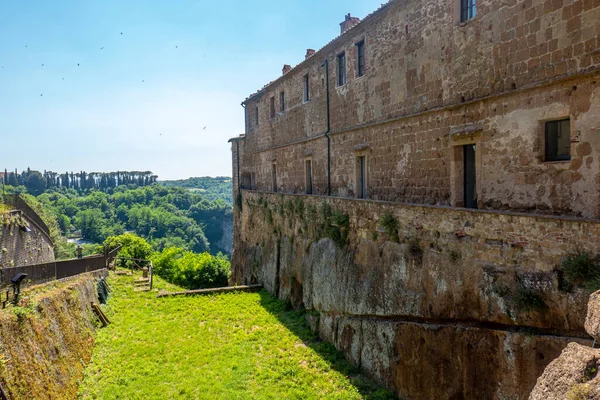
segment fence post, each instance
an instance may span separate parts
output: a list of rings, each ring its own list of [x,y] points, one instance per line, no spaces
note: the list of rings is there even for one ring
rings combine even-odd
[[[150,262],[150,291],[152,291],[153,287],[153,264],[151,260]]]

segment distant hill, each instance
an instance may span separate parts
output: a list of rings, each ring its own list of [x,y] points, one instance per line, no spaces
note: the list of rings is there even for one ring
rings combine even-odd
[[[172,180],[158,181],[159,184],[169,187],[182,187],[194,192],[202,194],[206,198],[211,201],[220,199],[225,201],[230,204],[233,204],[232,195],[232,177],[192,177],[184,180]]]

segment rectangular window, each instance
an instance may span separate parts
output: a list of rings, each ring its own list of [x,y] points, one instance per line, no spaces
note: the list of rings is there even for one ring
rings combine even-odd
[[[562,119],[564,120],[552,121],[545,122],[545,157],[546,161],[558,161],[571,160],[570,149],[571,144],[570,139],[570,119]]]
[[[342,86],[346,84],[346,62],[345,53],[342,53],[337,56],[338,82],[338,86]]]
[[[259,109],[257,105],[255,108],[255,126],[258,127],[259,125]]]
[[[251,189],[251,173],[247,172],[243,172],[241,176],[241,188],[245,190]]]
[[[361,199],[367,199],[367,163],[366,156],[360,156],[356,158],[357,165],[356,167],[357,183],[356,192],[356,196]]]
[[[280,94],[280,111],[282,114],[285,110],[285,93],[282,91]]]
[[[475,17],[476,15],[476,0],[460,0],[461,8],[461,22],[463,22],[471,19]]]
[[[310,101],[310,91],[309,80],[309,76],[307,73],[304,77],[304,102],[306,102]]]
[[[306,160],[305,163],[305,172],[306,176],[305,178],[306,190],[306,194],[312,194],[313,192],[312,171],[312,161],[310,160]]]
[[[277,192],[278,191],[277,184],[277,169],[276,164],[272,164],[272,190],[273,192]]]
[[[365,44],[364,40],[363,40],[356,44],[356,75],[357,77],[361,77],[365,75]]]
[[[270,108],[271,118],[274,118],[276,114],[275,103],[275,97],[271,97],[270,102]]]

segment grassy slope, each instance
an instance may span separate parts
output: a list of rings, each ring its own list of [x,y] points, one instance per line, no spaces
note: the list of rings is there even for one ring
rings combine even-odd
[[[393,398],[391,394],[375,386],[359,375],[331,345],[320,341],[306,326],[302,312],[286,311],[285,305],[265,292],[232,294],[204,297],[155,298],[155,293],[132,292],[132,277],[113,277],[111,281],[115,291],[109,302],[108,314],[113,323],[98,334],[97,346],[80,390],[80,397],[86,399],[323,399]],[[158,279],[157,288],[164,289],[168,285]]]

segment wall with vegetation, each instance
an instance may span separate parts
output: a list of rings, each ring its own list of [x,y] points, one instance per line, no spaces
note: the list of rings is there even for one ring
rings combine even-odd
[[[27,265],[46,263],[54,261],[54,247],[49,235],[42,230],[28,219],[19,211],[12,211],[8,212],[0,213],[0,268],[6,268]]]
[[[405,397],[417,399],[444,398],[526,398],[547,364],[561,352],[568,342],[589,340],[584,325],[588,289],[598,284],[598,267],[593,255],[600,253],[600,225],[597,221],[427,206],[421,206],[314,196],[272,194],[243,191],[236,204],[232,279],[234,283],[263,283],[267,289],[296,306],[311,310],[321,337],[333,343],[368,374]]]
[[[0,382],[10,399],[75,399],[79,380],[82,379],[85,366],[91,359],[96,325],[90,306],[91,301],[97,302],[96,280],[103,272],[92,274],[84,274],[69,280],[31,288],[23,293],[18,307],[10,307],[0,311]]]

